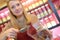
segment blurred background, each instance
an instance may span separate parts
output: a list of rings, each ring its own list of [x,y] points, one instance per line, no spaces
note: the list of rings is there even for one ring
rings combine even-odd
[[[43,26],[47,26],[43,28],[45,28],[47,27],[47,28],[52,31],[53,39],[51,40],[60,40],[60,30],[59,32],[60,28],[60,0],[21,0],[23,7],[24,5],[25,11],[26,11],[31,14],[35,14],[38,18],[41,24],[42,22]],[[10,19],[9,14],[9,10],[6,3],[7,3],[8,0],[0,0],[0,33],[5,26],[6,25],[9,23]]]

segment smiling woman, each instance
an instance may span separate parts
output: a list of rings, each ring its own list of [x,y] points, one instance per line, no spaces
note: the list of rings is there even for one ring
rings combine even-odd
[[[11,40],[14,39],[14,40],[38,40],[39,39],[39,40],[42,40],[44,38],[42,34],[42,38],[40,37],[40,33],[42,30],[43,29],[43,32],[42,33],[46,34],[45,32],[47,32],[48,35],[48,37],[52,37],[52,36],[50,36],[51,34],[50,31],[47,30],[47,29],[43,29],[43,27],[41,23],[39,23],[39,21],[36,15],[33,14],[30,14],[26,12],[22,4],[22,2],[18,0],[10,0],[7,2],[7,6],[8,7],[10,12],[9,12],[10,15],[9,16],[10,16],[11,20],[10,20],[9,24],[6,25],[6,27],[3,29],[3,31],[1,32],[1,34],[0,34],[0,40],[6,40],[7,39],[7,40]],[[46,31],[45,30],[46,30]],[[33,34],[33,35],[32,35]],[[39,38],[38,38],[39,37]],[[45,39],[44,39],[45,40]]]

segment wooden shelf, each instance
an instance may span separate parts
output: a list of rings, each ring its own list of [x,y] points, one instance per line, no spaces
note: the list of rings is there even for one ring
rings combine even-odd
[[[6,1],[7,0],[0,0],[0,9],[1,9],[6,6],[7,6]]]
[[[10,20],[7,21],[0,24],[1,25],[10,21]]]
[[[43,6],[49,2],[46,2],[46,3],[38,6],[32,9],[27,11],[27,12],[31,12],[31,11],[36,9],[42,6]]]
[[[52,28],[47,28],[50,30],[60,26],[60,23],[56,25],[51,27]]]

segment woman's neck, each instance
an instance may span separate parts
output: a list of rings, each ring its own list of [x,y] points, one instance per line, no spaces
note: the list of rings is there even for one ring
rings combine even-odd
[[[20,16],[22,17],[17,18],[18,21],[21,27],[25,27],[26,25],[26,21],[24,15]]]
[[[22,15],[18,17],[17,18],[18,21],[24,20],[24,15]]]

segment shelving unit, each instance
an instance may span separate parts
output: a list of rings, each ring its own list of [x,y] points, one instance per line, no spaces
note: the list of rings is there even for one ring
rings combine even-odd
[[[7,7],[5,8],[4,9],[0,11],[0,26],[6,24],[4,23],[8,23],[10,20],[9,13],[8,15],[9,11]]]
[[[38,0],[37,2],[34,3],[34,0],[33,3],[35,4],[32,6],[32,4],[30,5],[27,4],[27,6],[25,6],[26,10],[28,13],[35,14],[38,18],[40,20],[40,23],[42,23],[44,26],[47,26],[49,29],[51,29],[56,27],[59,26],[59,19],[57,18],[57,16],[51,7],[51,5],[49,4],[48,0],[46,0],[46,2],[44,2],[44,0]],[[53,3],[55,0],[52,0]],[[40,2],[41,4],[38,3]],[[37,5],[36,7],[35,5]],[[53,18],[53,20],[51,18]],[[50,10],[48,11],[48,10]],[[50,18],[50,17],[52,17]],[[41,1],[41,2],[40,1]],[[36,4],[37,3],[37,4]],[[38,5],[39,5],[39,6]],[[54,5],[53,5],[54,6]],[[28,7],[27,7],[28,6]],[[34,7],[35,6],[35,7]],[[54,20],[55,19],[55,20]]]
[[[59,24],[60,24],[59,20],[60,20],[56,15],[58,13],[55,14],[51,7],[51,6],[48,1],[49,0],[27,0],[29,1],[25,0],[25,1],[22,0],[22,3],[25,9],[25,11],[29,12],[27,13],[35,14],[38,18],[40,20],[40,24],[41,23],[45,26],[46,26],[50,29],[54,28],[58,26],[60,26]],[[8,19],[6,22],[2,22],[0,25],[1,25],[9,21]],[[5,8],[7,8],[7,6],[5,6],[5,7],[1,9],[1,10]],[[53,3],[55,0],[52,0]],[[3,18],[2,17],[2,19],[3,19]]]
[[[51,28],[54,28],[60,26],[60,22],[60,18],[58,13],[51,0],[48,0],[49,3],[51,8],[55,15],[59,23],[59,24],[58,24]]]

